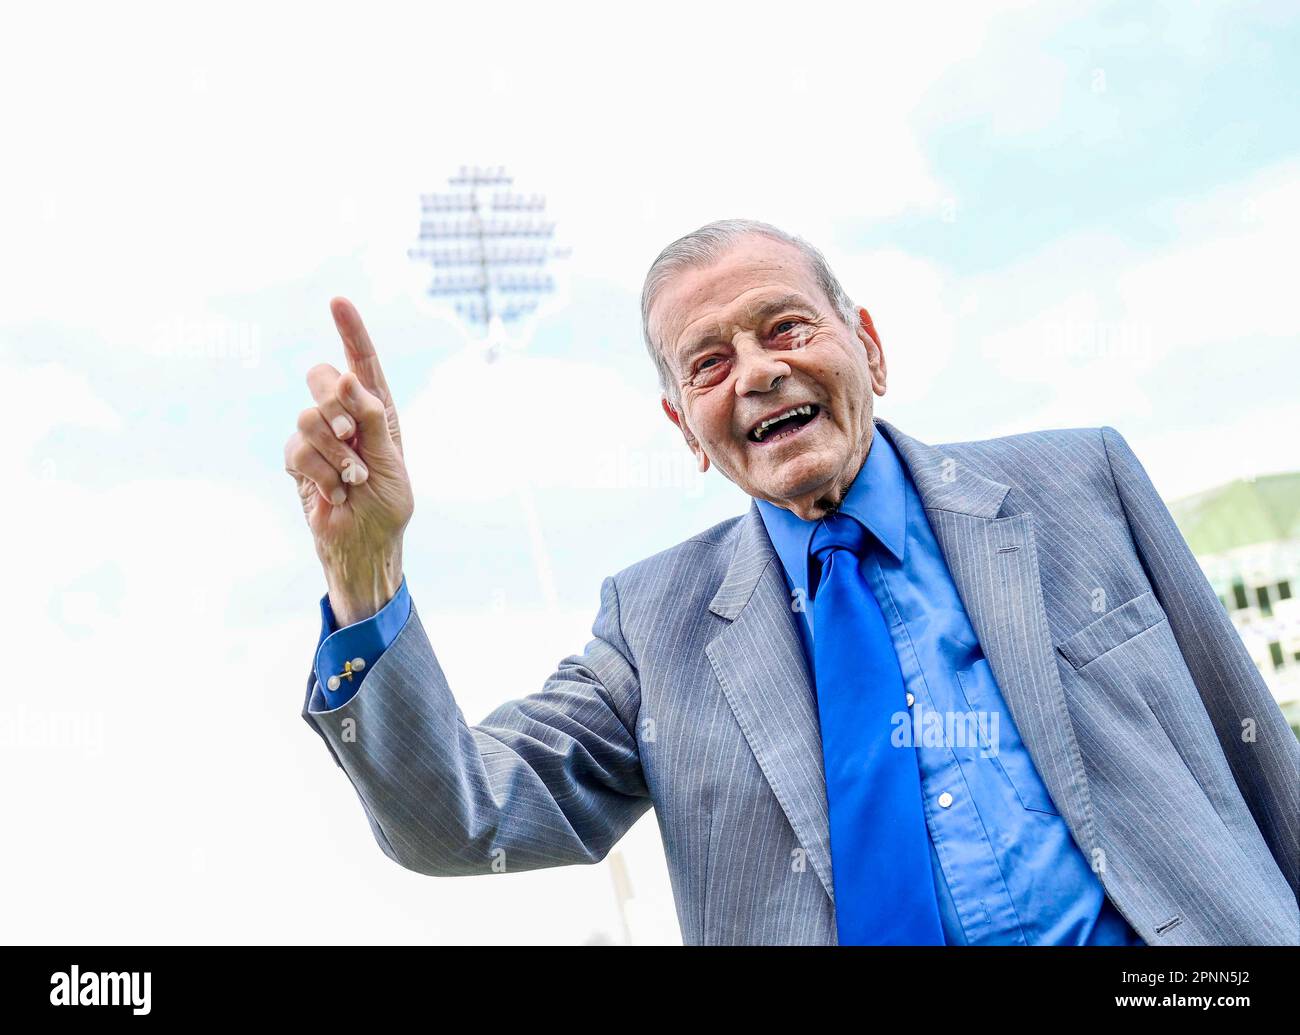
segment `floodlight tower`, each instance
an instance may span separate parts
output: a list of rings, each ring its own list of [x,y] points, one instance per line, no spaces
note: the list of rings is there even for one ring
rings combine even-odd
[[[555,291],[554,278],[547,268],[553,258],[567,258],[570,252],[551,243],[556,223],[545,218],[545,195],[514,191],[514,181],[503,166],[461,166],[455,175],[448,177],[449,191],[421,195],[420,244],[408,250],[408,258],[426,262],[435,270],[427,294],[452,301],[457,314],[482,335],[488,362],[497,360],[502,346],[511,343],[505,327],[535,311],[542,297]]]
[[[555,291],[554,279],[547,267],[552,259],[569,257],[570,250],[552,244],[555,223],[545,218],[546,198],[540,194],[524,194],[513,190],[514,182],[503,166],[461,166],[457,174],[447,178],[450,191],[421,195],[420,244],[408,250],[408,258],[428,263],[435,270],[427,294],[451,301],[458,315],[481,335],[487,362],[494,363],[508,344],[521,348],[527,342],[510,340],[506,327],[536,310],[542,297]],[[552,615],[558,610],[558,593],[531,486],[526,475],[515,485],[543,597]],[[626,909],[631,890],[622,853],[616,848],[610,859],[624,943],[633,942]]]

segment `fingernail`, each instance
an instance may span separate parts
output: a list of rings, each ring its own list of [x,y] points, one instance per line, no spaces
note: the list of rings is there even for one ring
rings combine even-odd
[[[331,501],[335,506],[343,504],[347,497],[346,491],[340,487],[336,487],[331,494]]]
[[[368,477],[368,472],[364,465],[354,461],[350,458],[346,458],[343,462],[341,469],[341,477],[344,482],[350,484],[362,484]]]
[[[344,415],[337,415],[330,424],[337,438],[344,439],[351,437],[353,426],[351,419]]]

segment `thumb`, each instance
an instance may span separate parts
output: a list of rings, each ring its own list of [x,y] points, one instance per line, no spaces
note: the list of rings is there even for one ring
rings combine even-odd
[[[354,372],[349,371],[341,374],[336,384],[338,400],[355,422],[358,452],[366,459],[396,458],[400,454],[388,422],[387,410],[383,402],[372,392],[365,387]]]

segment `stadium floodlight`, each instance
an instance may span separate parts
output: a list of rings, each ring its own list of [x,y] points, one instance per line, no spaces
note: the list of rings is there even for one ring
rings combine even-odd
[[[547,268],[552,259],[569,257],[570,251],[552,244],[555,222],[545,219],[546,199],[541,193],[518,193],[504,166],[486,167],[462,165],[456,175],[448,177],[449,192],[425,194],[420,197],[419,245],[408,249],[408,257],[428,264],[434,272],[427,289],[429,296],[450,301],[461,318],[481,333],[488,363],[496,362],[507,339],[505,327],[534,312],[543,297],[555,291],[555,280]],[[558,612],[558,599],[551,559],[527,473],[515,486],[545,605],[551,614]],[[611,856],[611,870],[624,943],[633,942],[627,914],[631,892],[622,853],[616,848]]]
[[[420,195],[419,244],[408,249],[408,258],[428,264],[434,272],[427,289],[429,296],[449,301],[459,316],[483,337],[488,362],[496,360],[506,339],[505,328],[535,311],[543,297],[555,291],[555,279],[547,268],[552,259],[569,257],[569,250],[552,244],[556,223],[545,218],[546,197],[539,193],[518,193],[504,166],[463,166],[447,180],[449,191]]]

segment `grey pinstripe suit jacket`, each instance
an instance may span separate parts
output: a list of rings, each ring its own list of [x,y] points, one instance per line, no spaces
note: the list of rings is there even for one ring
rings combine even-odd
[[[302,715],[316,728],[358,792],[379,847],[402,867],[430,875],[469,875],[599,861],[646,808],[655,807],[686,943],[835,943],[835,926],[827,809],[816,706],[782,572],[755,504],[748,511],[605,579],[592,637],[582,654],[565,657],[538,693],[501,705],[477,726],[466,725],[414,607],[407,625],[347,704],[327,712],[313,675]],[[909,469],[986,656],[1050,796],[1117,907],[1148,944],[1300,944],[1300,747],[1138,460],[1115,429],[1058,430],[931,448],[877,419]]]

